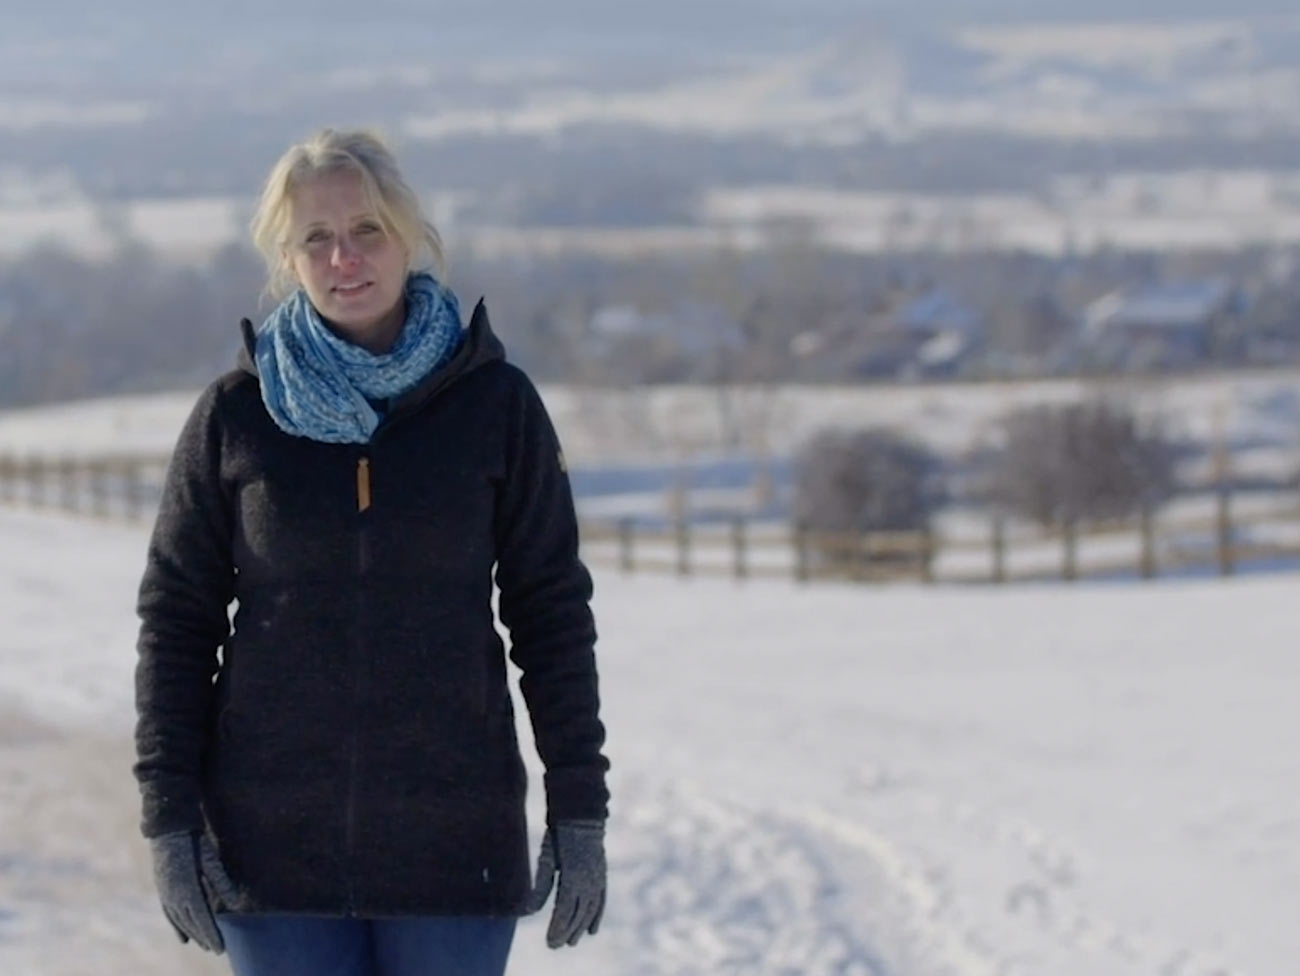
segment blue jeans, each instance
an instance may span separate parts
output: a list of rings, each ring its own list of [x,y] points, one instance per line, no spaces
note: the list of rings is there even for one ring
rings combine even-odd
[[[373,920],[276,915],[243,915],[219,914],[217,918],[234,976],[500,976],[504,974],[516,924],[514,918],[428,917]]]

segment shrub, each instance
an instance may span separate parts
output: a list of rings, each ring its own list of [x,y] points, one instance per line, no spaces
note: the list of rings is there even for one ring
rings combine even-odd
[[[1007,511],[1051,528],[1074,522],[1120,519],[1135,516],[1145,505],[1155,507],[1167,500],[1175,490],[1175,447],[1157,427],[1145,427],[1131,410],[1102,400],[1062,405],[1038,405],[1017,410],[1002,419],[1006,446],[992,464],[991,499]]]
[[[869,554],[863,547],[852,544],[852,538],[869,532],[900,531],[927,531],[941,495],[936,489],[937,460],[925,447],[886,428],[874,428],[857,431],[823,431],[812,437],[796,459],[793,514],[796,524],[810,531],[813,551],[823,565],[833,569],[851,569],[869,562],[916,562],[917,553]]]

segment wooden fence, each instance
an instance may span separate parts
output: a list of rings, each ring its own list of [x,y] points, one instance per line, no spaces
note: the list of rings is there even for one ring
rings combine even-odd
[[[169,454],[119,454],[71,458],[56,458],[0,454],[0,504],[38,509],[56,509],[115,519],[140,520],[151,518],[157,504]]]
[[[908,579],[924,583],[998,583],[1052,579],[1070,581],[1092,578],[1154,579],[1164,575],[1193,573],[1226,576],[1259,564],[1300,567],[1300,500],[1281,494],[1247,496],[1208,490],[1183,497],[1164,512],[1148,511],[1132,520],[1072,525],[1049,531],[995,515],[965,515],[959,528],[915,532],[819,533],[800,527],[735,518],[729,524],[700,526],[682,522],[668,528],[650,527],[630,519],[614,522],[586,522],[583,527],[584,557],[588,563],[624,571],[729,578],[782,577],[802,581],[833,579],[866,582]]]
[[[1173,573],[1212,573],[1225,576],[1259,562],[1300,567],[1300,498],[1284,493],[1246,495],[1208,488],[1132,520],[1043,530],[1001,517],[971,513],[939,523],[929,532],[818,533],[800,527],[736,517],[728,523],[697,524],[683,520],[664,529],[633,520],[584,520],[581,531],[584,559],[590,564],[632,573],[670,574],[682,577],[783,578],[805,581],[830,579],[869,582],[906,579],[924,582],[984,582],[1111,577],[1150,579]],[[112,519],[143,520],[153,517],[168,459],[167,454],[58,458],[0,456],[0,505],[63,510]]]

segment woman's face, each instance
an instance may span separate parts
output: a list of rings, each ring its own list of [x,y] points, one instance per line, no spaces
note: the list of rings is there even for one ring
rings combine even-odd
[[[321,175],[297,187],[290,200],[290,235],[286,253],[294,273],[315,309],[344,339],[377,352],[388,349],[400,333],[405,317],[404,295],[408,255],[400,240],[387,232],[377,212],[368,204],[359,175],[345,170]]]

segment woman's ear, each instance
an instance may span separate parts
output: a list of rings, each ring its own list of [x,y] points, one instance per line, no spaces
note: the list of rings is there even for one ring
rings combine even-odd
[[[281,248],[279,277],[286,282],[296,287],[300,285],[299,279],[291,257],[287,248]]]

